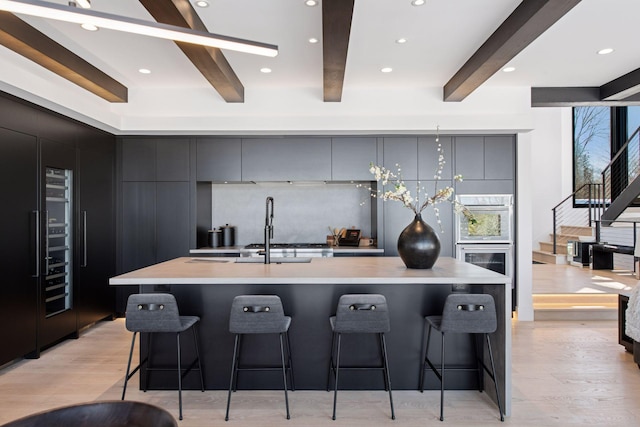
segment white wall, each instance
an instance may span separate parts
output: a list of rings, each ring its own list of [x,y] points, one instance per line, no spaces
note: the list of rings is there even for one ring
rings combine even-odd
[[[539,241],[550,241],[549,235],[553,230],[552,213],[552,208],[572,192],[572,121],[571,108],[532,108],[534,128],[531,134],[531,144],[530,161],[532,173],[531,193],[532,219],[532,233],[533,247],[537,250]]]

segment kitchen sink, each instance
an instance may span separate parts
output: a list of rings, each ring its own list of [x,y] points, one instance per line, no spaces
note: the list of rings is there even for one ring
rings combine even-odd
[[[312,258],[310,257],[272,257],[270,258],[271,264],[292,263],[310,263]],[[260,264],[264,264],[264,257],[240,257],[236,259],[235,263],[245,263]]]

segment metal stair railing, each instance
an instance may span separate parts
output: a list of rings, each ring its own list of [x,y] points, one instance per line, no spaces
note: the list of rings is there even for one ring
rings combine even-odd
[[[592,227],[597,221],[599,222],[604,209],[604,202],[602,198],[602,184],[596,183],[589,183],[582,186],[564,199],[552,209],[553,215],[553,254],[557,254],[557,247],[558,233],[561,227],[565,225]],[[578,208],[574,207],[574,201],[577,195],[586,194],[586,199],[584,203],[585,208]]]
[[[608,164],[602,171],[603,195],[603,200],[608,206],[640,173],[640,126],[618,151]]]

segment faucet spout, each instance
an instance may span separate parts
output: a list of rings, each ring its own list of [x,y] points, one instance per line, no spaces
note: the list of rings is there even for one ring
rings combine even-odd
[[[274,207],[274,198],[270,196],[266,198],[265,228],[264,233],[265,259],[264,264],[270,264],[270,242],[273,237],[273,229]]]

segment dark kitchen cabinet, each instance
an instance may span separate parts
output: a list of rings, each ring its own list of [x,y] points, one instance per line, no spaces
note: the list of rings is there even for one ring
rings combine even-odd
[[[156,224],[156,182],[122,182],[122,233],[121,252],[122,266],[121,270],[125,272],[153,264],[156,260],[155,246]]]
[[[115,289],[109,285],[108,280],[115,275],[115,226],[114,191],[115,145],[110,141],[99,142],[94,140],[90,143],[80,144],[77,151],[77,178],[76,245],[78,249],[76,254],[77,278],[75,285],[78,330],[100,320],[113,316],[115,312]]]
[[[371,181],[374,179],[369,170],[371,163],[377,164],[377,138],[373,137],[346,137],[342,138],[332,138],[332,160],[331,164],[332,168],[332,179],[335,181]]]
[[[116,245],[119,253],[116,269],[119,273],[131,271],[176,257],[189,255],[191,235],[196,231],[191,231],[191,179],[194,172],[191,165],[192,157],[191,147],[196,145],[186,138],[122,138],[118,144],[121,158],[120,163],[122,167],[119,177],[120,192],[118,198],[120,205],[118,216],[120,221],[118,237]],[[138,289],[134,287],[117,287],[116,312],[124,313],[127,297]],[[141,170],[135,170],[137,164],[142,164]]]
[[[156,254],[156,262],[161,262],[178,257],[189,255],[190,243],[189,210],[189,205],[190,195],[188,182],[157,182],[156,187],[156,234],[155,239],[157,243]]]
[[[0,221],[3,225],[2,229],[4,244],[0,245],[0,256],[4,262],[2,285],[0,291],[0,365],[28,354],[36,352],[37,346],[38,269],[40,261],[37,250],[40,244],[37,240],[38,234],[38,170],[37,155],[38,151],[37,138],[31,135],[0,128],[0,181],[4,183],[3,192],[6,202],[0,211]]]
[[[331,180],[331,138],[276,138],[242,139],[242,181],[326,181]]]
[[[190,147],[188,139],[161,139],[156,141],[156,181],[189,181],[190,177]]]
[[[242,152],[242,143],[241,139],[226,138],[199,138],[196,142],[196,180],[200,182],[238,182],[242,180],[241,170],[242,166],[241,156]]]

